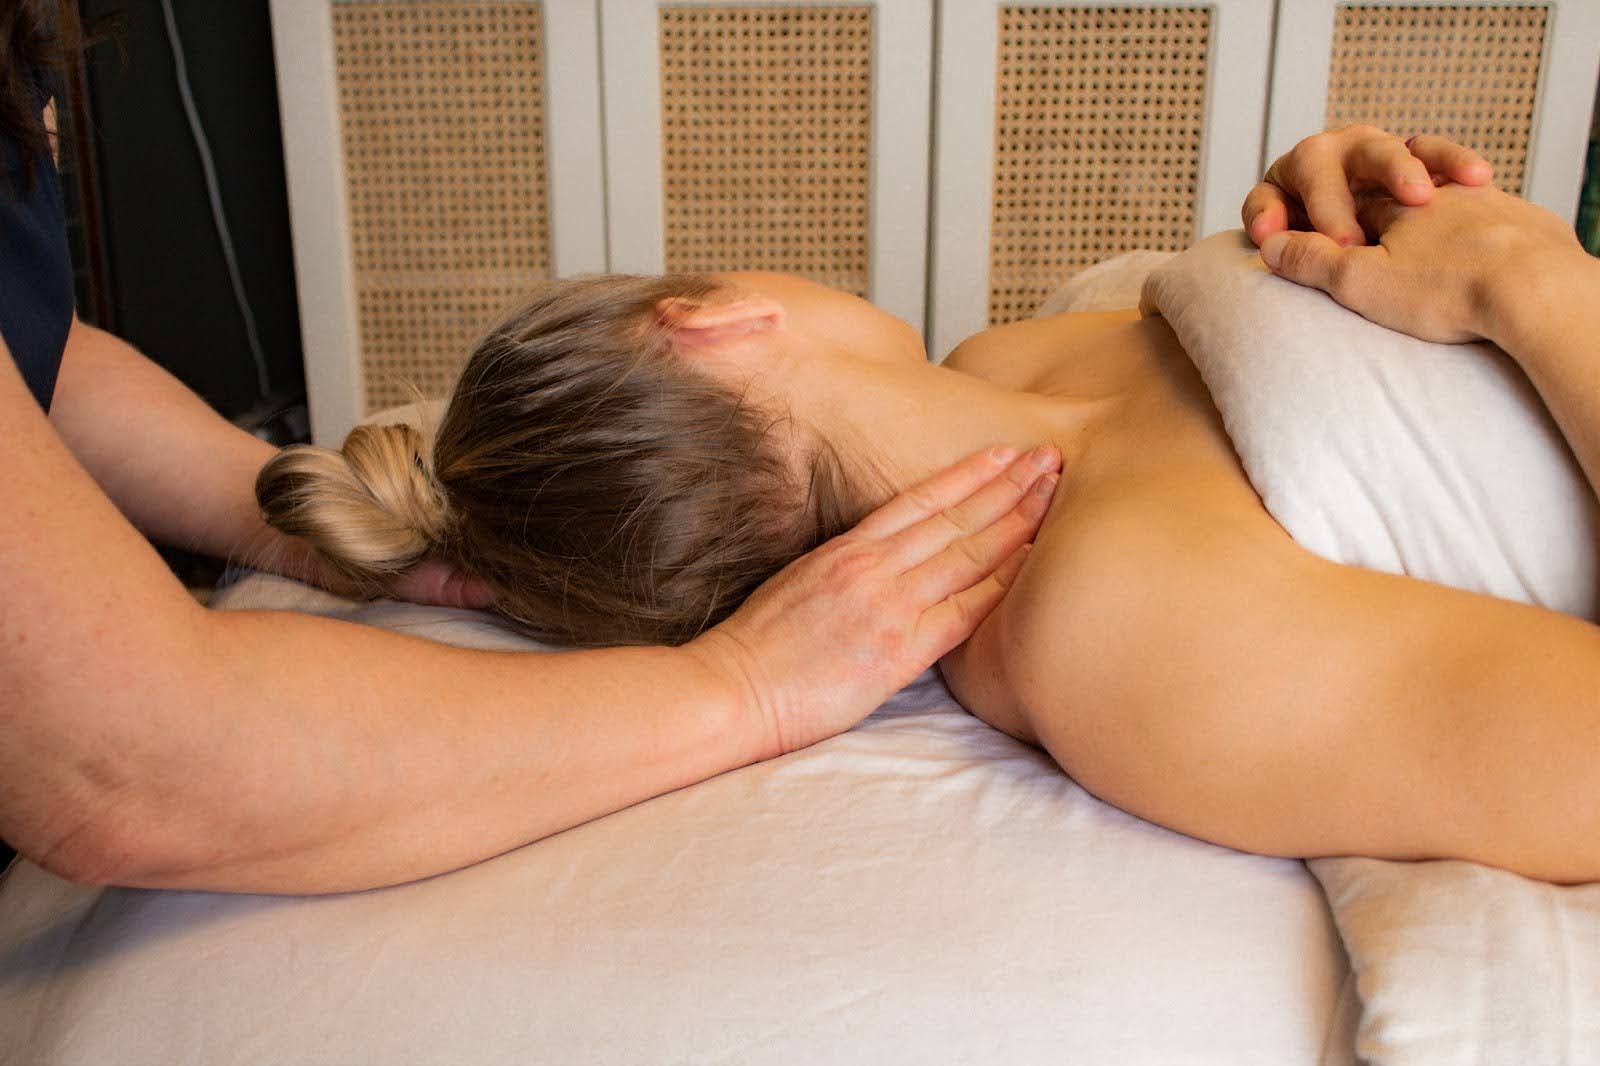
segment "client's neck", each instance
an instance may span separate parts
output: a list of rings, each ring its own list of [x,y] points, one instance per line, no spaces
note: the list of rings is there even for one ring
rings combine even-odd
[[[858,487],[867,492],[873,505],[983,448],[1000,444],[1026,449],[1043,443],[1059,446],[1068,469],[1083,447],[1101,404],[1014,391],[931,363],[881,363],[821,358],[790,365],[787,391],[793,415],[834,447]]]

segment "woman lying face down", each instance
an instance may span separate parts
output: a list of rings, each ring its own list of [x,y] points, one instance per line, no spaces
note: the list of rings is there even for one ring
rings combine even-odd
[[[590,277],[550,284],[485,338],[469,360],[429,450],[421,434],[405,426],[359,427],[338,453],[312,448],[288,449],[262,473],[261,502],[274,524],[310,538],[344,575],[372,590],[430,553],[492,580],[498,608],[540,636],[562,644],[681,643],[719,621],[783,564],[854,524],[908,477],[940,469],[939,458],[1001,442],[1026,446],[1047,439],[1036,419],[1015,420],[1021,396],[930,365],[916,331],[863,300],[799,278],[753,273],[714,276]],[[966,416],[958,400],[954,420],[922,441],[930,424],[906,402],[951,402],[918,384],[927,378],[1009,403],[985,420]],[[887,455],[875,442],[880,435],[903,443]]]
[[[838,480],[834,457],[816,441],[799,448],[779,420],[704,371],[688,344],[741,329],[736,292],[713,278],[591,277],[550,285],[483,339],[467,364],[429,450],[419,432],[402,426],[359,427],[338,454],[311,448],[286,451],[263,472],[257,488],[271,522],[306,535],[344,575],[370,591],[430,554],[449,559],[469,573],[491,576],[499,609],[545,639],[572,645],[683,643],[723,618],[784,564],[852,525],[862,512]],[[727,321],[710,328],[701,321],[726,312]]]
[[[955,692],[978,717],[1047,751],[1090,792],[1149,820],[1214,842],[1266,854],[1467,858],[1558,881],[1600,878],[1600,697],[1600,643],[1592,626],[1549,612],[1327,562],[1301,550],[1267,514],[1236,459],[1208,393],[1166,322],[1128,312],[1057,316],[986,330],[934,366],[911,328],[856,298],[782,275],[744,273],[698,278],[596,278],[554,283],[493,331],[470,358],[429,454],[419,433],[400,427],[360,428],[339,453],[293,448],[264,469],[257,490],[271,522],[310,539],[351,577],[373,583],[434,553],[495,584],[501,609],[540,635],[569,643],[682,641],[721,619],[769,574],[901,489],[975,449],[994,443],[1060,449],[1066,470],[1051,513],[1009,597],[941,667]]]

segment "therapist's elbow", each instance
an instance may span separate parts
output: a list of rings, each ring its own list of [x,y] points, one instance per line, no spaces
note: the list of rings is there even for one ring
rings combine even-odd
[[[197,849],[206,812],[193,787],[201,777],[181,704],[205,688],[190,668],[198,668],[197,657],[168,648],[166,657],[153,657],[136,667],[90,658],[79,667],[98,682],[89,686],[36,686],[33,691],[52,694],[21,710],[17,719],[30,724],[6,763],[19,771],[0,830],[19,853],[60,878],[86,885],[146,886],[203,860]],[[85,698],[86,688],[104,694],[98,698]]]
[[[83,777],[71,798],[43,796],[46,802],[56,799],[48,833],[33,833],[14,842],[18,852],[56,876],[81,885],[141,887],[157,883],[194,863],[195,857],[184,812],[166,808],[169,804],[159,798],[165,790],[159,783],[147,781],[128,786],[117,783],[130,780],[129,775],[144,770],[118,754],[96,753],[83,768]]]
[[[137,884],[153,871],[164,865],[152,840],[109,819],[94,819],[77,824],[62,838],[37,853],[25,844],[19,849],[21,854],[56,876],[80,885],[105,886],[129,886]]]
[[[173,835],[112,820],[90,824],[36,859],[20,848],[18,853],[31,858],[42,868],[60,878],[84,886],[179,889],[207,888],[212,880],[207,876],[213,864],[224,858],[219,849],[196,847],[197,840],[179,841]],[[207,852],[218,852],[208,860]]]

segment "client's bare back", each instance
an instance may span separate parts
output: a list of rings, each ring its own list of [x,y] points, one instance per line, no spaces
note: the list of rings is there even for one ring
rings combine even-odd
[[[1600,761],[1591,756],[1600,713],[1585,680],[1555,680],[1538,662],[1600,662],[1595,628],[1556,613],[1324,561],[1297,546],[1264,509],[1236,457],[1207,391],[1166,323],[1131,312],[1052,317],[990,330],[956,349],[951,367],[1099,413],[1061,444],[1068,469],[1028,563],[1005,603],[941,667],[961,702],[994,726],[1044,748],[1091,793],[1151,821],[1221,844],[1268,854],[1467,858],[1553,881],[1600,877],[1600,847],[1575,847],[1574,841],[1600,839],[1600,818],[1583,798],[1600,794]]]

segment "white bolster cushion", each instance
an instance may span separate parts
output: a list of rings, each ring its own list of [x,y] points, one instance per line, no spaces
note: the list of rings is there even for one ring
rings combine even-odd
[[[1426,342],[1383,328],[1340,306],[1325,295],[1273,276],[1242,231],[1217,235],[1157,266],[1146,280],[1141,307],[1166,318],[1205,379],[1240,460],[1268,510],[1301,545],[1331,560],[1407,575],[1594,618],[1600,605],[1596,547],[1600,542],[1600,520],[1595,499],[1563,438],[1528,380],[1510,358],[1490,344],[1446,345]]]

